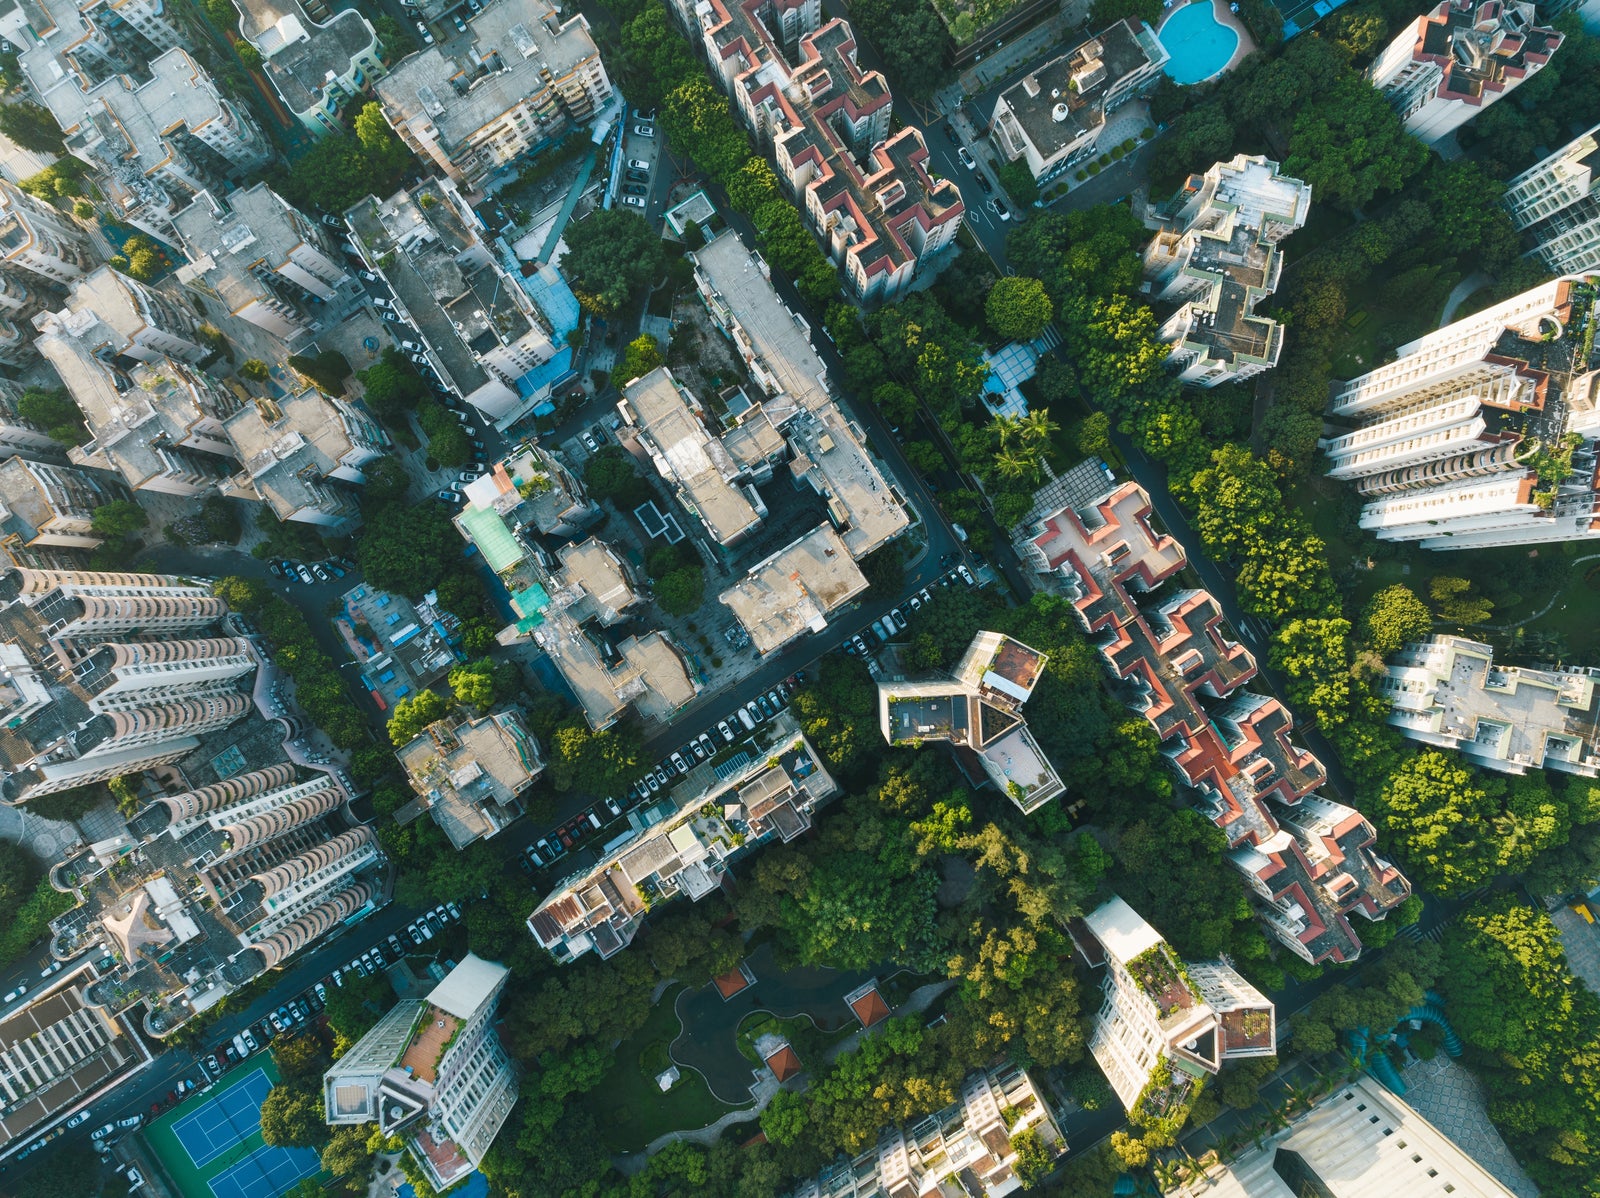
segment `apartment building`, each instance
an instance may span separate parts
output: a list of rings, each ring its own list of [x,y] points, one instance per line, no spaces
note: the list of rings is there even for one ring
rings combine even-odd
[[[198,323],[189,305],[103,265],[73,283],[64,308],[55,313],[42,313],[33,319],[36,329],[47,334],[61,333],[80,340],[91,355],[119,367],[130,367],[137,361],[159,364],[166,357],[196,366],[215,352],[199,340]]]
[[[838,791],[837,785],[790,713],[786,712],[756,728],[727,761],[698,763],[670,784],[651,806],[628,813],[629,830],[606,846],[598,863],[569,876],[556,885],[528,918],[529,932],[558,962],[568,963],[592,951],[607,959],[630,944],[652,906],[684,895],[696,902],[726,882],[733,861],[774,837],[788,843],[811,827],[811,811]]]
[[[129,498],[129,493],[117,480],[89,470],[12,456],[0,462],[0,542],[30,549],[92,549],[104,543],[105,537],[93,529],[92,520],[96,509],[112,501]]]
[[[430,592],[415,604],[400,596],[362,584],[348,591],[341,599],[343,610],[334,620],[334,626],[359,662],[361,683],[381,711],[390,711],[396,703],[443,679],[457,663],[466,659],[460,648],[460,620],[438,605],[436,592]]]
[[[1011,637],[995,632],[978,632],[955,667],[947,673],[910,675],[892,645],[877,680],[880,729],[889,745],[934,741],[952,744],[963,764],[975,763],[983,775],[1025,813],[1032,813],[1066,791],[1062,781],[1027,727],[1023,709],[1044,670],[1048,658]]]
[[[1404,646],[1387,665],[1377,690],[1393,705],[1388,722],[1410,738],[1429,745],[1456,750],[1483,768],[1516,775],[1543,768],[1594,778],[1600,776],[1600,708],[1595,687],[1600,671],[1582,668],[1496,666],[1493,647],[1461,636],[1440,635]]]
[[[365,481],[363,468],[385,454],[390,443],[376,420],[343,399],[326,396],[313,386],[292,394],[275,387],[276,396],[259,396],[222,421],[224,430],[243,466],[233,482],[239,489],[256,494],[269,505],[279,520],[310,523],[337,535],[350,531],[361,520],[357,486]]]
[[[1565,38],[1551,27],[1538,25],[1534,4],[1520,0],[1442,0],[1435,9],[1419,17],[1390,43],[1369,68],[1368,79],[1384,94],[1408,131],[1430,147],[1543,69]]]
[[[880,1195],[931,1195],[952,1192],[959,1178],[960,1192],[974,1198],[1002,1198],[1021,1189],[1012,1142],[1024,1129],[1034,1132],[1052,1157],[1066,1151],[1065,1140],[1028,1075],[1008,1061],[984,1071],[971,1074],[963,1081],[957,1102],[904,1128],[886,1128],[873,1147],[851,1159],[837,1160],[790,1192],[788,1198],[876,1198]]]
[[[324,1103],[328,1122],[334,1126],[376,1122],[382,1135],[400,1135],[435,1189],[442,1192],[467,1176],[480,1164],[518,1099],[517,1070],[500,1045],[495,1025],[500,998],[511,976],[508,968],[468,953],[424,999],[402,999],[324,1074]]]
[[[1600,271],[1600,168],[1600,125],[1597,125],[1507,183],[1501,202],[1527,243],[1551,271],[1560,273]]]
[[[314,137],[340,130],[339,109],[384,73],[378,36],[369,21],[353,8],[333,12],[323,24],[312,20],[298,0],[233,0],[240,14],[239,34],[262,55],[264,71],[286,107]]]
[[[1122,899],[1114,897],[1070,927],[1076,944],[1091,969],[1104,967],[1101,1004],[1090,1036],[1090,1051],[1126,1110],[1156,1114],[1185,1105],[1196,1081],[1218,1074],[1229,1061],[1276,1055],[1275,1007],[1225,961],[1183,964],[1160,934]]]
[[[131,59],[124,70],[101,75],[101,65],[78,58],[79,45],[63,32],[30,45],[19,56],[19,64],[38,95],[63,129],[67,151],[95,168],[105,198],[122,220],[162,237],[167,236],[172,216],[202,191],[245,176],[265,165],[273,155],[271,143],[246,109],[223,95],[202,67],[176,42],[157,56]],[[169,28],[156,17],[147,32]],[[118,11],[104,3],[98,12]]]
[[[369,264],[393,287],[395,311],[417,329],[430,369],[502,431],[548,404],[553,389],[574,377],[573,352],[562,331],[558,347],[556,326],[478,233],[483,226],[452,181],[429,181],[380,202],[370,197],[345,213]]]
[[[622,558],[602,542],[588,541],[552,557],[531,533],[538,527],[526,506],[546,493],[526,484],[536,466],[555,462],[547,455],[537,456],[524,448],[465,489],[465,503],[454,522],[464,538],[476,548],[507,590],[516,620],[499,633],[500,644],[511,645],[525,638],[539,649],[568,684],[591,726],[597,730],[616,722],[631,706],[645,719],[668,721],[700,692],[702,680],[690,657],[663,632],[635,629],[619,640],[606,630],[643,591]]]
[[[113,355],[109,359],[96,352],[117,338],[90,309],[53,315],[41,321],[36,346],[55,371],[83,415],[91,440],[67,451],[72,463],[118,474],[130,490],[194,497],[225,490],[238,466],[236,452],[225,431],[223,421],[238,409],[239,401],[229,390],[184,362],[169,358],[144,361]]]
[[[524,812],[519,797],[546,768],[536,738],[527,730],[519,710],[510,709],[478,718],[453,716],[430,725],[395,753],[417,797],[394,813],[398,822],[405,824],[427,812],[457,850],[497,834]]]
[[[338,288],[352,280],[345,261],[325,229],[293,208],[262,182],[221,196],[206,190],[173,218],[173,230],[189,260],[175,272],[178,281],[195,292],[224,306],[230,314],[290,344],[323,329],[329,304],[338,298]]]
[[[1037,182],[1046,182],[1095,154],[1109,113],[1156,85],[1170,56],[1149,25],[1130,17],[1081,42],[1068,53],[1044,65],[1001,93],[996,101],[989,130],[991,144],[1010,162],[1024,162]]]
[[[966,212],[956,184],[929,173],[927,149],[920,130],[910,124],[893,131],[891,91],[880,73],[860,67],[854,34],[847,21],[824,18],[818,0],[791,0],[772,6],[760,0],[672,0],[672,6],[691,38],[699,39],[716,78],[760,144],[772,152],[777,171],[831,260],[844,272],[850,290],[860,303],[889,302],[903,294],[938,252],[953,242]]]
[[[828,616],[868,589],[869,582],[832,525],[824,523],[748,569],[743,577],[720,593],[717,600],[730,609],[761,655],[773,654],[805,634],[824,631]]]
[[[1409,884],[1397,868],[1375,853],[1373,828],[1359,812],[1315,795],[1327,772],[1315,756],[1292,741],[1293,717],[1277,700],[1244,689],[1258,668],[1249,651],[1234,639],[1213,596],[1178,579],[1187,561],[1179,543],[1152,527],[1149,496],[1133,482],[1107,486],[1091,473],[1084,488],[1057,511],[1025,523],[1016,542],[1020,556],[1034,565],[1042,584],[1067,596],[1112,675],[1114,692],[1152,724],[1184,792],[1228,836],[1228,860],[1245,877],[1265,925],[1284,945],[1308,962],[1355,960],[1361,943],[1347,918],[1352,911],[1379,920],[1410,894]]]
[[[129,1022],[84,1002],[83,990],[95,979],[95,967],[85,960],[69,971],[51,978],[0,1021],[0,1162],[12,1156],[25,1145],[130,1080],[152,1062],[152,1056]]]
[[[1167,1191],[1170,1198],[1288,1198],[1292,1194],[1311,1193],[1334,1198],[1367,1198],[1378,1195],[1452,1195],[1456,1198],[1512,1198],[1513,1193],[1454,1142],[1383,1085],[1366,1074],[1357,1074],[1302,1115],[1266,1135],[1261,1143],[1246,1143],[1240,1153]]]
[[[533,442],[523,442],[488,474],[489,483],[480,480],[469,489],[469,498],[475,495],[482,506],[492,507],[515,523],[529,525],[540,533],[553,538],[573,538],[599,519],[602,511],[588,496],[579,479],[560,458]]]
[[[1205,387],[1246,380],[1276,365],[1283,346],[1283,328],[1276,320],[1255,314],[1256,305],[1275,292],[1283,266],[1277,243],[1303,225],[1310,210],[1311,185],[1282,175],[1277,164],[1261,156],[1242,155],[1215,164],[1201,176],[1191,176],[1170,203],[1155,215],[1156,234],[1143,253],[1144,289],[1154,300],[1178,306],[1161,327],[1158,338],[1173,347],[1167,361],[1182,381]]]
[[[390,124],[409,148],[466,190],[476,190],[525,155],[543,149],[576,128],[588,124],[613,96],[613,89],[586,19],[580,13],[563,20],[558,9],[496,0],[468,20],[467,33],[404,58],[374,88]]]
[[[157,575],[54,571],[12,568],[0,575],[0,653],[5,653],[8,676],[0,692],[0,760],[5,763],[0,799],[10,804],[173,761],[196,748],[200,734],[233,724],[251,708],[249,696],[238,687],[257,664],[245,643],[218,630],[228,611],[206,586],[186,579]]]
[[[1382,540],[1418,541],[1430,550],[1529,544],[1600,538],[1600,509],[1597,505],[1595,438],[1600,435],[1600,409],[1593,391],[1596,276],[1566,275],[1400,346],[1394,361],[1333,387],[1329,415],[1333,423],[1353,430],[1321,440],[1330,477],[1353,481],[1364,499],[1359,524]]]
[[[750,537],[768,513],[764,503],[743,468],[709,428],[704,408],[664,365],[626,384],[618,407],[624,426],[617,436],[640,447],[687,511],[697,517],[713,541],[727,549]]]
[[[8,181],[0,181],[0,262],[10,273],[15,271],[64,288],[97,266],[97,257],[83,228],[63,212],[27,193]],[[15,311],[19,308],[9,297],[19,280],[9,276],[5,279],[7,295],[0,298],[8,310]]]
[[[0,459],[23,453],[32,458],[60,459],[63,447],[48,435],[47,431],[24,419],[18,413],[17,404],[22,388],[0,382]]]

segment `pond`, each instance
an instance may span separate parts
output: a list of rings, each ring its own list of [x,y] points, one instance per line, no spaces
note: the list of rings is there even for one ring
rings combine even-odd
[[[1211,0],[1183,4],[1162,23],[1157,36],[1171,58],[1162,70],[1177,84],[1187,85],[1201,82],[1223,72],[1237,49],[1240,41],[1239,32],[1217,20]]]

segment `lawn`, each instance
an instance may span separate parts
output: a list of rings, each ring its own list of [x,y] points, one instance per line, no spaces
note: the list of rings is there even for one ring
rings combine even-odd
[[[640,1150],[664,1132],[702,1128],[734,1108],[715,1099],[698,1072],[682,1068],[680,1081],[668,1092],[661,1092],[654,1077],[668,1066],[668,1047],[682,1030],[673,1006],[683,987],[677,984],[661,996],[646,1022],[635,1034],[616,1048],[615,1062],[598,1086],[584,1098],[605,1138],[607,1151],[616,1153]]]

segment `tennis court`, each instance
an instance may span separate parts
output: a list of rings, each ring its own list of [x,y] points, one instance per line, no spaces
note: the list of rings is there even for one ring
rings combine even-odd
[[[193,1097],[146,1129],[145,1140],[182,1198],[277,1198],[301,1180],[321,1171],[317,1153],[309,1149],[278,1148],[265,1145],[260,1134],[260,1108],[278,1075],[270,1055],[262,1053],[223,1077],[211,1092]]]

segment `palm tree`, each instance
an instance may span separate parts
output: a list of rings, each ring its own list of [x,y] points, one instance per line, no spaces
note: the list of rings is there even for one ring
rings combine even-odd
[[[1002,447],[994,457],[994,468],[999,477],[1009,479],[1020,479],[1038,476],[1038,460],[1036,455],[1020,450]]]
[[[995,436],[999,445],[1003,449],[1008,447],[1013,436],[1019,432],[1022,423],[1018,418],[1003,414],[996,414],[991,422],[990,430]]]
[[[1045,445],[1054,433],[1060,431],[1060,426],[1051,420],[1048,409],[1030,410],[1020,421],[1020,432],[1025,444],[1036,447]]]

